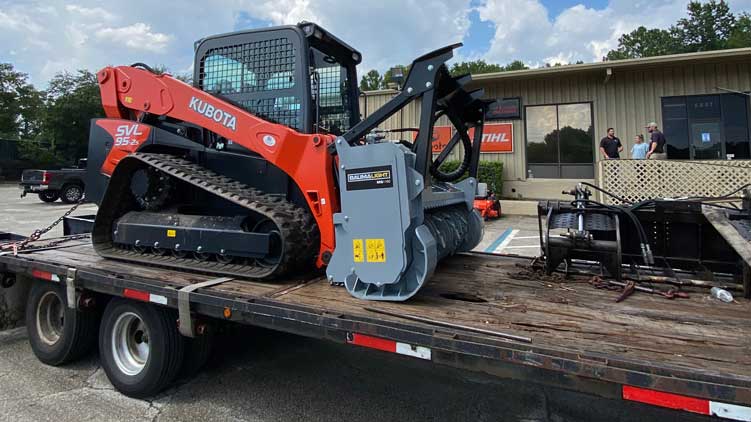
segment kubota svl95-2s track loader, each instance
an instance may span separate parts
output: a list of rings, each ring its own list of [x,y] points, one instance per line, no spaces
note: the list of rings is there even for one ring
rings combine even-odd
[[[475,247],[482,237],[482,220],[472,208],[486,103],[480,93],[463,90],[470,77],[451,78],[445,64],[458,44],[446,47],[415,59],[400,94],[361,121],[355,67],[361,60],[360,53],[312,22],[297,25],[238,32],[205,38],[196,43],[193,86],[139,64],[105,68],[97,73],[106,118],[93,120],[90,133],[88,198],[100,204],[92,235],[95,248],[103,257],[245,278],[266,279],[325,267],[330,282],[343,283],[355,297],[379,300],[405,300],[417,292],[443,257]],[[421,100],[420,124],[413,142],[389,140],[375,129],[389,117],[417,99]],[[431,144],[434,123],[445,115],[457,131],[444,153],[433,159]],[[461,168],[447,175],[438,167],[460,143],[463,156]],[[457,182],[466,171],[470,177]]]

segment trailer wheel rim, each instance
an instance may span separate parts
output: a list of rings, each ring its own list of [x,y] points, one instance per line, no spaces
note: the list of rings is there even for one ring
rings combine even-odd
[[[112,345],[113,357],[116,365],[121,372],[129,376],[134,376],[139,374],[144,368],[148,360],[150,353],[150,334],[148,328],[140,317],[136,314],[132,312],[126,312],[119,316],[115,322],[112,332]]]
[[[51,346],[56,344],[60,339],[63,332],[65,308],[60,297],[54,292],[50,291],[43,294],[39,301],[37,306],[36,319],[37,332],[41,341],[47,345]]]

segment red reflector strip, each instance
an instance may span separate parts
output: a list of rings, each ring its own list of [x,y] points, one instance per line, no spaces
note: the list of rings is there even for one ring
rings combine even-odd
[[[38,270],[34,269],[36,270],[32,270],[32,276],[36,278],[47,280],[49,281],[60,282],[60,277],[56,274],[51,273],[46,271]]]
[[[357,333],[352,333],[348,339],[348,343],[361,346],[384,351],[394,353],[415,357],[422,359],[431,360],[431,351],[429,348],[421,346],[415,346],[408,344]]]
[[[624,385],[622,391],[623,399],[672,409],[681,410],[706,415],[713,415],[724,418],[741,421],[751,421],[751,407],[737,405],[717,402],[653,390]]]
[[[149,293],[147,292],[140,291],[126,288],[123,292],[123,296],[127,298],[133,299],[146,302],[149,302]]]
[[[124,297],[141,301],[148,302],[157,303],[165,305],[168,303],[166,296],[151,294],[147,292],[130,289],[125,288],[123,292]]]
[[[395,341],[378,338],[356,333],[352,333],[352,339],[349,343],[361,346],[394,353],[396,352],[396,343]]]
[[[623,398],[629,400],[668,408],[709,415],[709,401],[705,399],[699,399],[663,392],[623,385]]]

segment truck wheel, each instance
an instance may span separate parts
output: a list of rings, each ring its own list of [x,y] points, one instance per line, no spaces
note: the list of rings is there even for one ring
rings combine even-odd
[[[65,290],[60,285],[36,281],[32,286],[27,303],[25,319],[29,340],[32,350],[39,360],[46,364],[55,366],[70,362],[83,356],[90,351],[96,344],[96,337],[98,325],[98,313],[91,311],[80,311],[67,307]]]
[[[100,358],[102,366],[110,381],[118,391],[130,397],[139,398],[153,396],[168,386],[174,379],[182,365],[185,345],[184,340],[178,332],[176,324],[177,318],[174,311],[147,304],[118,299],[113,299],[108,304],[103,314],[99,335]]]
[[[60,194],[62,202],[67,204],[71,204],[79,202],[83,196],[83,188],[79,185],[74,184],[70,184],[63,187]]]
[[[54,191],[47,190],[39,193],[38,194],[39,199],[43,201],[48,203],[55,202],[58,198],[59,200],[59,193],[60,192],[52,190]]]

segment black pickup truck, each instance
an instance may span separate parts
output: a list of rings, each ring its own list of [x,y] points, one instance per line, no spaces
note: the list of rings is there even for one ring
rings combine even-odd
[[[80,201],[83,196],[85,186],[84,181],[86,170],[86,159],[80,159],[76,168],[65,168],[57,170],[43,170],[29,169],[23,171],[19,187],[23,190],[22,197],[29,193],[37,193],[40,199],[45,202],[53,202],[60,198],[65,203],[71,204]]]

